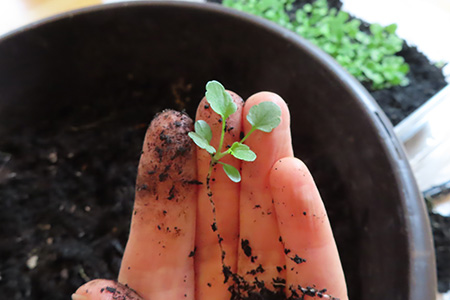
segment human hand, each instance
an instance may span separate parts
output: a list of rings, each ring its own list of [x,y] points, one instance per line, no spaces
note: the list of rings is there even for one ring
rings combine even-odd
[[[222,161],[241,170],[242,182],[233,183],[218,165],[214,166],[208,179],[211,157],[206,151],[196,148],[186,134],[192,130],[192,121],[184,114],[171,111],[164,112],[154,119],[146,135],[137,178],[135,203],[130,234],[119,277],[119,283],[103,280],[94,280],[80,287],[72,297],[74,300],[89,299],[126,299],[167,300],[192,299],[201,300],[258,299],[308,299],[331,298],[347,299],[345,280],[334,239],[324,206],[312,177],[305,165],[293,156],[290,132],[290,117],[286,103],[276,94],[264,92],[253,95],[244,104],[238,95],[230,92],[238,109],[226,122],[225,147],[241,139],[241,130],[245,135],[251,128],[245,117],[252,106],[268,101],[278,104],[282,112],[280,125],[268,133],[256,131],[244,142],[258,155],[254,162],[241,162],[228,155]],[[223,123],[203,98],[198,108],[196,120],[206,120],[212,131],[211,145],[218,145]]]

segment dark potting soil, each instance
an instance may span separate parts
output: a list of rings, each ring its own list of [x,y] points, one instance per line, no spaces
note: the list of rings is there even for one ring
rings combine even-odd
[[[362,83],[377,102],[394,126],[404,119],[443,88],[447,85],[441,68],[437,67],[429,61],[425,55],[418,51],[417,47],[410,46],[405,42],[403,48],[397,55],[402,56],[409,65],[410,70],[407,76],[410,82],[408,86],[403,87],[399,86],[381,90],[372,90],[369,83]],[[293,5],[293,11],[297,10],[307,3],[315,2],[315,0],[296,0]],[[341,0],[328,0],[329,6],[340,10],[342,6]],[[362,21],[361,30],[368,32],[368,24]],[[207,2],[222,3],[222,0],[209,0]],[[292,12],[291,16],[295,16]]]
[[[432,227],[433,235],[434,239],[434,243],[436,254],[436,259],[438,278],[438,290],[443,293],[450,290],[450,217],[446,217],[435,213],[430,213],[429,215]]]
[[[416,47],[411,47],[405,44],[399,55],[403,57],[410,67],[410,71],[407,76],[410,82],[408,86],[404,87],[399,86],[381,90],[369,90],[371,94],[375,99],[391,121],[395,125],[404,119],[418,108],[444,87],[447,85],[441,69],[430,63],[426,56],[419,52]]]
[[[61,125],[37,137],[31,128],[0,142],[0,188],[0,285],[0,299],[67,299],[75,289],[89,279],[100,278],[115,279],[118,273],[124,248],[128,234],[134,195],[134,185],[142,140],[147,124],[121,126],[113,121],[100,125],[104,127],[101,138],[90,131],[100,124],[91,123],[85,126],[68,128]],[[104,142],[98,143],[99,138]]]

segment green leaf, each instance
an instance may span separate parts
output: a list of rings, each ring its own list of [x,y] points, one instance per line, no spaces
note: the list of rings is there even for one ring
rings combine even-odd
[[[206,140],[206,139],[195,132],[189,132],[188,135],[194,142],[196,145],[202,149],[205,149],[208,153],[212,154],[216,153],[216,151],[214,147],[208,144],[210,143]]]
[[[375,35],[378,35],[382,33],[383,29],[383,28],[380,24],[374,23],[370,25],[370,32]]]
[[[397,29],[397,25],[395,24],[391,24],[389,25],[384,28],[388,33],[393,34],[394,34]]]
[[[213,110],[222,117],[224,121],[232,114],[237,110],[237,106],[233,101],[230,95],[226,92],[224,86],[217,81],[213,80],[208,82],[206,86],[206,98],[210,105]]]
[[[209,144],[212,138],[212,132],[210,127],[208,123],[207,123],[203,120],[199,120],[195,122],[195,133],[207,140],[208,144]]]
[[[250,108],[247,118],[249,122],[254,128],[264,132],[270,132],[281,123],[281,108],[276,104],[272,102],[261,102],[261,103]]]
[[[221,163],[225,172],[230,179],[231,180],[236,183],[241,181],[241,177],[239,171],[234,167],[230,165],[223,163]]]
[[[373,61],[377,62],[381,61],[383,57],[383,53],[378,49],[372,49],[370,52],[370,56]]]
[[[311,4],[306,4],[303,6],[303,10],[308,13],[309,13],[311,12],[313,8]]]
[[[232,156],[233,155],[236,158],[245,161],[253,162],[256,158],[256,154],[246,145],[239,142],[234,142],[230,149],[228,150]]]

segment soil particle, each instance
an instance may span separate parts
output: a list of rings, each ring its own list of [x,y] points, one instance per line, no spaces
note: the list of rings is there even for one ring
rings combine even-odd
[[[194,257],[196,252],[196,248],[194,248],[194,250],[189,253],[188,257]]]
[[[189,148],[188,148],[181,146],[177,148],[175,153],[172,157],[171,155],[171,160],[172,160],[178,157],[179,156],[183,156],[188,150],[189,152]]]
[[[165,130],[163,130],[161,131],[159,136],[161,141],[165,141],[166,143],[171,144],[172,142],[172,141],[169,135],[164,134]]]
[[[297,264],[300,264],[306,262],[306,260],[305,259],[301,258],[296,254],[294,257],[291,257],[289,258]]]
[[[256,269],[251,270],[246,273],[248,274],[255,275],[259,273],[264,273],[265,271],[266,270],[262,267],[261,263]]]
[[[241,247],[244,252],[244,253],[247,257],[251,257],[252,255],[252,249],[249,244],[249,241],[246,239],[242,239],[241,242]]]
[[[189,180],[191,181],[186,181],[187,184],[194,185],[202,185],[203,183],[197,180]]]
[[[167,198],[168,200],[172,200],[175,196],[176,191],[175,186],[176,185],[173,185],[170,190],[169,192],[169,196]]]
[[[155,147],[154,150],[158,153],[159,157],[159,162],[161,162],[164,154],[164,152],[161,148],[157,147]]]
[[[223,265],[222,270],[222,272],[224,276],[224,283],[227,283],[229,279],[229,278],[233,276],[233,272],[232,272],[230,267],[225,265]]]
[[[169,173],[162,173],[157,177],[159,177],[159,181],[162,182],[166,181],[169,175],[167,174]]]

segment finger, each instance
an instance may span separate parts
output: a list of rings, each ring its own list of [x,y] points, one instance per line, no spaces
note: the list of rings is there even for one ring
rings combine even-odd
[[[196,163],[195,148],[187,133],[193,130],[193,122],[187,115],[171,110],[167,110],[158,115],[152,122],[146,134],[138,170],[134,208],[129,238],[122,262],[119,277],[119,282],[126,284],[135,290],[145,299],[158,300],[165,300],[194,299],[194,267],[192,253],[194,249],[195,235],[195,221],[197,194],[196,175]]]
[[[197,150],[198,180],[202,183],[199,187],[197,215],[195,264],[196,280],[196,300],[203,300],[227,300],[231,298],[227,288],[232,284],[232,279],[226,281],[223,270],[223,265],[235,274],[237,266],[237,250],[239,230],[239,196],[240,184],[232,182],[227,176],[220,165],[213,167],[209,182],[207,178],[210,167],[211,156],[204,150]],[[219,115],[212,110],[204,97],[197,110],[196,120],[204,120],[210,125],[212,132],[212,138],[210,144],[215,147],[219,145],[222,129],[222,121]],[[226,132],[224,138],[224,146],[231,145],[238,140],[241,130],[241,118],[243,102],[241,98],[233,92],[229,92],[237,106],[237,111],[228,118],[226,124]],[[240,161],[227,154],[221,161],[240,169]],[[221,152],[226,149],[216,149]]]
[[[280,236],[270,191],[269,176],[272,165],[280,158],[293,155],[290,130],[290,118],[287,106],[283,99],[275,94],[267,92],[261,92],[250,97],[244,105],[243,117],[247,115],[251,107],[265,101],[271,101],[279,105],[281,109],[281,123],[270,133],[256,131],[244,142],[257,154],[255,162],[242,162],[242,176],[240,200],[240,227],[241,249],[239,250],[238,273],[251,282],[256,280],[264,282],[266,288],[281,291],[279,279],[283,280],[284,274],[282,267],[285,263],[282,244],[278,241]],[[244,133],[250,132],[251,126],[245,118],[243,123]]]
[[[115,281],[109,280],[100,279],[96,279],[89,282],[81,286],[72,296],[72,300],[111,300],[115,299],[128,300],[144,300],[136,292],[132,290],[128,287]]]
[[[278,225],[286,252],[286,266],[287,272],[286,285],[300,294],[315,295],[314,299],[321,299],[325,294],[342,299],[347,299],[346,284],[337,249],[324,205],[311,175],[304,163],[295,158],[289,157],[278,160],[273,167],[270,176],[270,184],[278,220]]]

